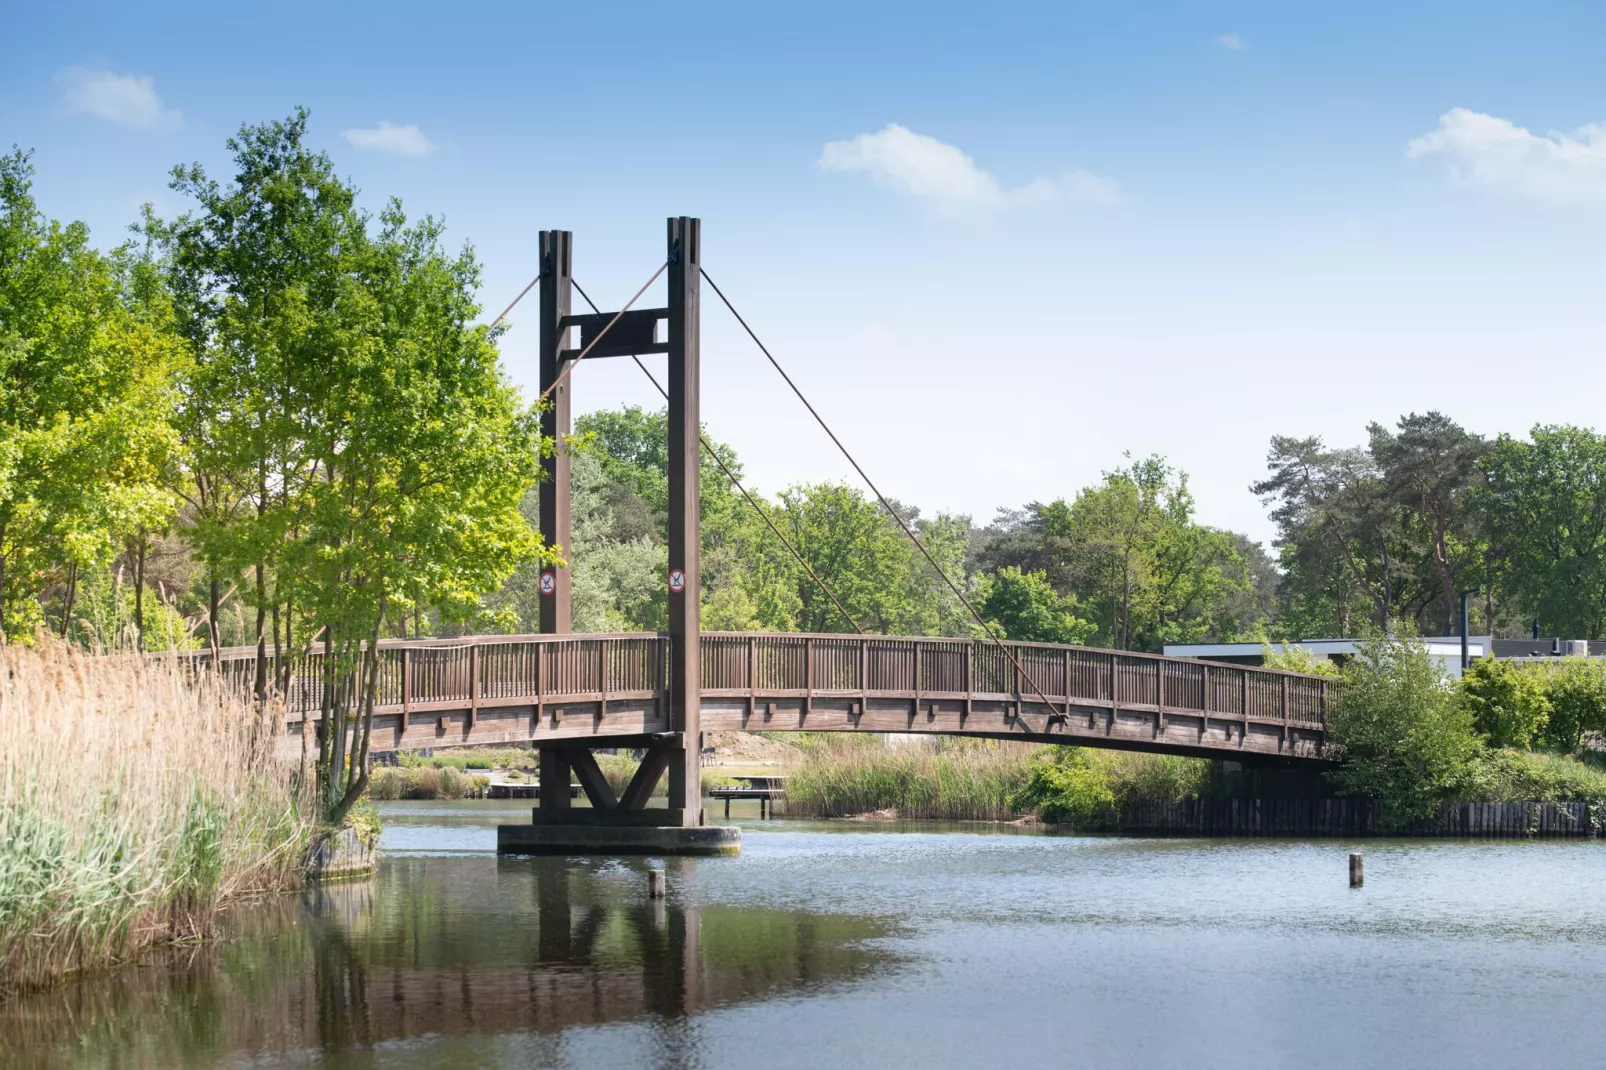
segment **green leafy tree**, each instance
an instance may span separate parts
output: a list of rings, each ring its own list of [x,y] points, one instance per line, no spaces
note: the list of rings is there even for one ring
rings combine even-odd
[[[1546,696],[1543,677],[1529,667],[1509,660],[1484,657],[1473,661],[1460,679],[1456,689],[1457,701],[1469,714],[1477,731],[1494,747],[1527,748],[1544,729],[1550,715],[1550,704]]]
[[[1094,623],[1077,617],[1075,602],[1054,591],[1043,572],[1025,572],[1010,566],[983,578],[978,587],[977,609],[1004,637],[1012,640],[1072,644],[1083,644],[1098,629]]]
[[[1606,633],[1606,436],[1572,426],[1535,426],[1528,443],[1502,434],[1481,463],[1485,482],[1476,496],[1504,590],[1553,633],[1576,638],[1599,638]]]
[[[80,576],[108,566],[127,537],[164,524],[175,506],[162,478],[177,446],[166,418],[173,404],[172,378],[183,357],[163,294],[143,288],[129,250],[110,258],[91,248],[87,226],[46,220],[33,197],[30,157],[15,150],[0,159],[0,638],[25,638],[45,620],[40,600],[53,588],[60,588],[59,630],[70,632]],[[102,636],[100,642],[120,641],[120,636]]]
[[[1340,699],[1329,713],[1330,737],[1342,750],[1344,763],[1329,776],[1342,792],[1380,798],[1385,822],[1393,827],[1428,816],[1462,792],[1483,749],[1469,708],[1457,701],[1449,680],[1421,642],[1408,639],[1379,639],[1364,644],[1356,657],[1344,667]]]
[[[1426,532],[1424,541],[1433,574],[1438,580],[1443,634],[1454,634],[1457,627],[1458,591],[1481,582],[1482,553],[1470,507],[1479,462],[1489,449],[1486,439],[1467,431],[1439,412],[1402,416],[1394,433],[1375,423],[1368,426],[1370,454],[1378,466],[1387,495],[1409,511]]]
[[[174,186],[197,200],[197,211],[162,229],[197,362],[181,424],[192,444],[196,489],[193,536],[214,576],[248,574],[260,650],[266,608],[303,621],[307,641],[319,639],[325,683],[315,777],[325,819],[339,823],[367,785],[369,738],[380,660],[368,655],[390,620],[425,605],[446,622],[472,619],[521,561],[545,554],[519,509],[543,449],[534,416],[501,373],[492,334],[476,324],[479,270],[471,251],[446,252],[439,222],[427,218],[411,224],[393,200],[375,221],[355,208],[355,192],[337,179],[329,158],[304,148],[306,115],[243,129],[232,142],[236,179],[222,187],[196,167],[177,173]],[[356,687],[334,686],[350,675]]]
[[[1568,656],[1556,664],[1543,666],[1542,685],[1551,711],[1542,731],[1542,737],[1547,746],[1564,753],[1576,753],[1582,746],[1586,734],[1606,732],[1606,660]]]
[[[1274,649],[1268,644],[1262,644],[1262,667],[1280,671],[1331,677],[1340,677],[1340,668],[1329,658],[1314,652],[1307,648],[1292,644],[1286,644],[1280,649]]]

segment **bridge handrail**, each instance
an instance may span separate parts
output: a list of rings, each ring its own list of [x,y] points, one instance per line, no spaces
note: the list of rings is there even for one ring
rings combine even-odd
[[[839,696],[909,700],[978,698],[1037,705],[1035,690],[994,643],[976,638],[802,633],[704,632],[701,653],[704,694],[714,697]],[[379,641],[379,707],[424,710],[497,702],[661,698],[667,689],[668,637],[662,632],[490,636]],[[1010,641],[1007,645],[1051,703],[1069,708],[1132,707],[1322,727],[1338,686],[1331,678],[1203,660],[1063,644]],[[286,654],[287,667],[269,652],[274,677],[289,679],[285,703],[291,713],[315,713],[323,699],[322,651]],[[243,682],[255,671],[255,647],[232,647],[219,651],[220,669]],[[210,661],[210,651],[186,652],[201,665]]]

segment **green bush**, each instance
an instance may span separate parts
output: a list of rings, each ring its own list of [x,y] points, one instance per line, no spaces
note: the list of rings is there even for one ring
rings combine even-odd
[[[1262,643],[1262,666],[1268,669],[1337,678],[1340,674],[1338,666],[1329,658],[1302,647],[1285,644],[1282,651],[1273,650],[1269,644]]]
[[[1526,748],[1537,738],[1549,719],[1550,703],[1546,697],[1543,677],[1529,667],[1512,661],[1485,657],[1473,662],[1461,677],[1456,689],[1456,702],[1467,711],[1477,732],[1493,747]]]
[[[1432,659],[1424,644],[1412,640],[1382,639],[1364,643],[1358,654],[1343,670],[1344,687],[1329,716],[1331,740],[1340,747],[1345,763],[1328,776],[1344,793],[1373,796],[1381,800],[1384,823],[1396,827],[1414,818],[1428,818],[1445,802],[1453,801],[1466,792],[1475,765],[1483,749],[1468,705],[1458,700],[1448,678]]]
[[[1547,663],[1542,667],[1522,666],[1531,672],[1539,671],[1545,695],[1550,705],[1550,714],[1541,738],[1548,747],[1570,754],[1579,751],[1586,733],[1606,732],[1606,660],[1568,657],[1557,663]]]
[[[1094,750],[1075,746],[1058,746],[1044,749],[1033,762],[1027,783],[1011,799],[1012,806],[1021,811],[1036,810],[1044,822],[1066,822],[1083,826],[1096,823],[1104,813],[1138,800],[1183,801],[1199,797],[1209,783],[1210,763],[1202,759]]]
[[[1486,749],[1475,763],[1470,777],[1468,801],[1510,802],[1606,802],[1606,773],[1570,757],[1509,749]]]

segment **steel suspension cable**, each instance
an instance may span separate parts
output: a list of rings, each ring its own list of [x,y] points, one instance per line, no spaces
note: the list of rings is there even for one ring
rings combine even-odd
[[[774,523],[766,511],[751,495],[719,455],[705,435],[699,429],[699,437],[702,445],[734,486],[772,532],[790,552],[809,576],[858,634],[867,634],[794,546]],[[667,392],[637,355],[630,358],[664,398],[667,404],[669,398]],[[575,280],[571,279],[571,283],[594,312],[600,314],[600,310]]]
[[[494,329],[513,309],[541,279],[544,275],[544,271],[537,274],[519,293],[510,303],[489,325],[489,329]]]
[[[1055,708],[1031,675],[935,559],[891,504],[746,321],[707,272],[699,266],[701,277],[709,283],[722,302],[851,465],[899,527],[981,627],[992,642],[1009,660],[1039,698],[1051,711]],[[1070,706],[1069,688],[1067,680],[1066,711]]]

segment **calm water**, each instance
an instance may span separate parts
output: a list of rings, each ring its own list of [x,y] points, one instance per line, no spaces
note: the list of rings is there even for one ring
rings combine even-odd
[[[669,860],[670,899],[646,899],[646,861],[497,859],[493,826],[527,814],[528,803],[387,803],[386,857],[378,881],[243,911],[226,943],[0,1007],[0,1062],[18,1066],[191,1067],[948,1067],[1061,1065],[1075,1067],[1576,1067],[1602,1064],[1599,1021],[1606,994],[1606,846],[1586,843],[1366,843],[1368,887],[1347,888],[1346,843],[1142,841],[952,828],[750,822],[740,859]]]

